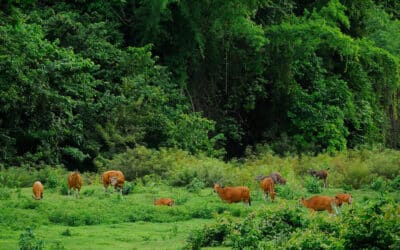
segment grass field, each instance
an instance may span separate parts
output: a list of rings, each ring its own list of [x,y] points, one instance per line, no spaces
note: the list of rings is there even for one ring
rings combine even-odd
[[[13,189],[3,189],[0,204],[0,249],[19,249],[18,243],[21,233],[25,232],[27,227],[32,228],[36,238],[44,241],[44,249],[182,249],[185,245],[189,234],[195,229],[200,229],[206,224],[214,222],[217,215],[227,213],[238,219],[245,218],[251,211],[268,209],[273,212],[286,207],[298,207],[300,195],[310,196],[305,189],[297,187],[291,199],[286,199],[278,195],[274,203],[263,201],[261,192],[255,186],[252,190],[252,206],[248,207],[243,204],[230,204],[222,203],[217,194],[213,193],[211,188],[206,188],[193,193],[189,192],[184,188],[174,188],[164,185],[157,185],[153,183],[146,186],[136,186],[131,194],[122,197],[117,193],[104,193],[101,185],[97,184],[83,187],[79,199],[61,194],[59,189],[45,189],[44,199],[40,201],[33,200],[31,188]],[[379,199],[380,194],[370,190],[353,190],[354,202],[359,204],[372,199]],[[173,197],[177,204],[173,207],[153,207],[153,199],[159,197]],[[301,211],[308,216],[320,217],[324,219],[329,217],[325,211],[311,216],[305,208]],[[322,194],[332,195],[344,191],[340,189],[325,189]],[[399,200],[398,192],[389,193],[395,200]],[[346,205],[343,210],[349,209]]]

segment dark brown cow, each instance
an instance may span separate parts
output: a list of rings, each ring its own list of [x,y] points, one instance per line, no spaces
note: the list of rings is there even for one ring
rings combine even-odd
[[[327,170],[314,170],[312,169],[308,170],[308,172],[310,175],[322,180],[323,180],[324,186],[326,189],[327,187],[327,182],[328,172],[329,168],[325,169]]]
[[[251,203],[250,194],[250,190],[249,188],[244,186],[232,187],[228,187],[222,188],[218,183],[214,184],[214,191],[217,192],[221,199],[229,203],[242,201],[247,203],[250,207]]]
[[[257,181],[261,181],[266,178],[268,177],[272,178],[272,179],[274,182],[274,184],[280,184],[285,185],[286,183],[286,179],[282,177],[282,175],[278,172],[273,172],[275,173],[271,173],[269,176],[261,175],[257,176],[256,179]]]

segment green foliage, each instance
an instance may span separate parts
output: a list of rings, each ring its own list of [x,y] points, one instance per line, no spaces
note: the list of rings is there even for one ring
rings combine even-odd
[[[186,187],[189,192],[199,192],[200,190],[205,188],[205,183],[200,180],[199,179],[195,177]]]
[[[44,249],[44,241],[40,239],[36,239],[36,238],[31,228],[27,226],[26,231],[26,232],[21,233],[19,242],[19,246],[21,250],[39,250]]]
[[[315,177],[307,176],[305,179],[304,185],[308,192],[312,194],[317,194],[322,192],[322,182],[318,179]]]
[[[11,190],[5,187],[0,187],[0,200],[5,200],[10,199],[11,195]]]
[[[354,209],[350,212],[355,213],[356,219],[349,217],[344,217],[344,222],[348,225],[344,231],[343,231],[341,236],[344,240],[343,246],[347,249],[374,248],[380,249],[383,248],[390,248],[396,244],[398,244],[398,231],[399,227],[395,212],[396,209],[393,203],[389,202],[386,200],[381,200],[379,201],[371,201],[364,209],[357,211]]]

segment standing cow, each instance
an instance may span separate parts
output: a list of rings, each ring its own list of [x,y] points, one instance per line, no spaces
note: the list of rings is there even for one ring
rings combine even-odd
[[[336,203],[337,205],[338,201],[339,200],[335,197],[325,196],[321,196],[317,195],[312,197],[308,199],[305,199],[302,197],[300,202],[311,211],[322,211],[326,210],[331,215],[335,212],[337,213]]]
[[[122,172],[120,171],[112,170],[104,172],[102,177],[104,189],[105,193],[106,192],[109,185],[110,185],[114,187],[114,191],[117,187],[121,190],[120,191],[122,195],[122,191],[125,180],[125,178]]]
[[[68,195],[70,195],[71,188],[74,192],[74,196],[78,198],[79,196],[80,190],[82,186],[82,179],[80,174],[79,171],[75,170],[74,172],[70,173],[67,179],[68,183]]]
[[[244,186],[232,187],[221,187],[219,184],[215,183],[214,186],[214,192],[217,192],[221,199],[229,203],[229,204],[233,202],[238,202],[242,201],[246,203],[250,206],[251,204],[250,194],[250,190],[249,188]]]
[[[44,187],[43,186],[41,182],[40,181],[36,181],[33,185],[33,198],[37,200],[39,200],[43,198]]]
[[[264,194],[264,200],[267,201],[268,193],[271,197],[272,202],[274,202],[275,193],[274,188],[274,181],[271,177],[267,177],[262,180],[260,184]]]
[[[324,186],[324,188],[327,188],[327,182],[328,172],[329,168],[325,169],[327,170],[317,170],[309,169],[308,172],[310,175],[315,177],[321,180],[323,180]]]

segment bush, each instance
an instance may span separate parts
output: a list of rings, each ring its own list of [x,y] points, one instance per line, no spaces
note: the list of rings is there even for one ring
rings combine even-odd
[[[305,187],[309,193],[315,194],[323,192],[322,191],[322,182],[316,178],[315,177],[307,176],[304,183]]]
[[[205,188],[205,183],[200,180],[199,179],[195,177],[186,187],[189,192],[198,192],[202,189]]]
[[[26,231],[27,232],[21,233],[19,243],[20,250],[39,250],[44,249],[44,241],[39,239],[36,239],[34,234],[31,228],[29,226],[27,229],[26,227]]]
[[[370,186],[372,190],[379,192],[383,192],[387,190],[386,189],[387,185],[385,180],[381,177],[379,177],[375,179],[374,180],[371,184]]]
[[[206,225],[201,229],[196,229],[190,233],[187,239],[187,244],[184,249],[201,249],[201,247],[212,246],[210,247],[218,246],[222,245],[227,235],[231,232],[231,228],[232,220],[227,216],[223,216],[218,219],[216,223],[208,225]]]
[[[11,198],[11,190],[5,187],[1,188],[3,187],[0,187],[0,200],[7,200]]]
[[[397,176],[397,177],[392,180],[388,182],[388,186],[393,190],[396,191],[400,190],[400,175]]]
[[[398,211],[396,212],[398,208],[394,203],[388,200],[382,199],[381,200],[369,202],[363,209],[357,208],[352,208],[343,218],[343,223],[345,223],[346,227],[341,233],[341,238],[344,239],[344,245],[345,249],[391,249],[391,246],[398,245],[399,241],[400,223],[398,219]]]

